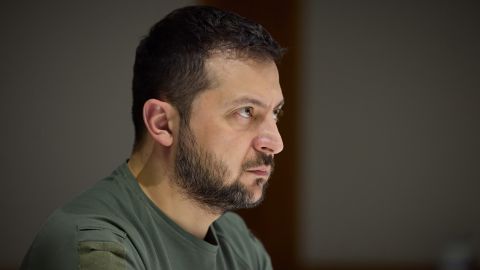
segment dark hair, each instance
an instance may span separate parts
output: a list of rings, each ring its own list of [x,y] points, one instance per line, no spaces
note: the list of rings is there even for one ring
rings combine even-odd
[[[224,11],[213,7],[203,6],[191,6],[175,10],[157,23],[151,28],[149,34],[142,40],[137,48],[134,67],[132,116],[135,130],[135,141],[134,148],[138,147],[145,133],[145,126],[143,120],[143,105],[148,99],[155,98],[168,102],[177,108],[183,121],[188,121],[190,114],[190,106],[195,96],[201,91],[209,87],[210,82],[204,67],[205,60],[214,53],[226,53],[236,58],[254,59],[264,61],[270,60],[278,62],[283,54],[284,50],[261,25],[231,12]]]

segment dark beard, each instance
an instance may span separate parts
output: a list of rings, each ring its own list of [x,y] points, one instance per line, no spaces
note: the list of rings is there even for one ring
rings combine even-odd
[[[268,182],[261,178],[257,179],[257,184],[262,186],[262,196],[258,200],[254,200],[253,195],[240,181],[240,177],[246,169],[263,165],[270,165],[273,173],[274,164],[273,157],[263,153],[257,152],[256,158],[245,162],[242,166],[240,174],[231,185],[225,185],[223,182],[231,177],[231,173],[224,162],[210,153],[200,148],[197,144],[193,134],[188,126],[182,125],[179,134],[178,148],[175,159],[175,175],[174,180],[176,185],[180,187],[186,197],[192,199],[214,213],[222,213],[228,210],[231,210],[255,207],[263,201]]]

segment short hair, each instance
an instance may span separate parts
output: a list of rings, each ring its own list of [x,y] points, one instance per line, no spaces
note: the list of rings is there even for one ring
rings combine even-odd
[[[261,25],[234,13],[207,6],[188,6],[173,11],[151,28],[148,35],[141,40],[136,52],[132,90],[133,94],[132,115],[135,133],[134,149],[138,147],[146,132],[143,116],[143,105],[148,99],[155,98],[172,104],[179,112],[182,121],[189,122],[191,104],[197,94],[209,87],[210,83],[205,67],[205,61],[215,53],[226,53],[238,59],[252,59],[262,61],[273,61],[277,64],[285,51]]]

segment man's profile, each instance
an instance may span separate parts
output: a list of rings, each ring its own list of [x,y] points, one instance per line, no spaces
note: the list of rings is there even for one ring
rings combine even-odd
[[[284,148],[276,123],[283,107],[283,97],[276,64],[284,51],[262,26],[236,14],[205,6],[192,6],[175,10],[153,26],[137,48],[134,68],[132,116],[135,130],[135,141],[131,157],[110,175],[53,213],[36,237],[23,261],[21,269],[272,269],[270,258],[260,242],[251,234],[242,219],[230,210],[254,207],[262,201],[274,165],[273,158]]]

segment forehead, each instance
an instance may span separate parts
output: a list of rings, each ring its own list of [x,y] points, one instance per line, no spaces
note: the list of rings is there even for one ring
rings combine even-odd
[[[230,58],[224,55],[214,55],[205,61],[205,69],[211,83],[209,88],[199,96],[207,97],[221,103],[227,103],[236,99],[249,97],[260,101],[266,104],[277,104],[283,101],[283,96],[279,81],[278,69],[273,61],[259,61],[248,59],[236,59]]]

